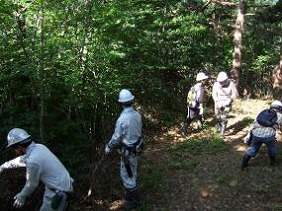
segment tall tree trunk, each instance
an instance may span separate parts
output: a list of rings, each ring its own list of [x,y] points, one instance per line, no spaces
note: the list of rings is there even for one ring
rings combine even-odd
[[[233,41],[234,45],[233,59],[231,73],[231,78],[234,80],[239,93],[240,93],[240,80],[239,82],[242,66],[242,60],[241,62],[242,56],[242,39],[244,31],[245,16],[247,7],[247,0],[242,0],[239,5],[238,9],[237,18],[235,24],[235,29]]]
[[[45,90],[44,85],[45,87],[44,76],[44,0],[41,0],[41,9],[40,13],[41,25],[40,47],[40,54],[39,67],[40,93],[40,138],[43,142],[45,140],[44,131],[44,125],[45,107]]]
[[[280,49],[280,60],[278,66],[277,64],[273,71],[273,88],[274,92],[273,95],[274,99],[276,99],[282,101],[282,38],[281,36]]]

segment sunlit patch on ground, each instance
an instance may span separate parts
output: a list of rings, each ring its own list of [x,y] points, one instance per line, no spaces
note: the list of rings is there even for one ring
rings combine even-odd
[[[246,145],[240,144],[236,144],[238,145],[233,146],[234,149],[239,152],[245,152],[249,146],[245,144]]]
[[[113,202],[112,202],[109,208],[109,210],[120,210],[124,204],[126,202],[123,200],[117,200]]]

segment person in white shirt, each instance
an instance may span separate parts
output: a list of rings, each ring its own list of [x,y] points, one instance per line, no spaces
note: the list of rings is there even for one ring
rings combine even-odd
[[[41,181],[45,186],[45,190],[43,198],[43,202],[39,211],[64,211],[67,207],[67,193],[73,192],[73,180],[64,166],[54,154],[45,146],[34,142],[29,134],[24,130],[20,128],[14,128],[7,134],[7,143],[6,149],[13,149],[18,156],[14,159],[3,163],[0,167],[0,174],[5,169],[22,167],[26,167],[26,181],[25,185],[19,193],[14,198],[15,200],[13,206],[17,208],[24,206],[26,198],[32,195],[32,194]]]
[[[215,116],[217,120],[217,125],[218,129],[223,136],[228,122],[228,117],[229,113],[231,110],[234,99],[237,98],[238,94],[237,89],[234,83],[231,79],[229,79],[226,72],[223,71],[219,73],[217,77],[217,81],[214,83],[212,91],[212,97],[214,101],[215,115]]]
[[[138,157],[138,149],[140,145],[141,147],[143,142],[142,135],[142,119],[140,113],[134,109],[133,104],[134,97],[130,91],[126,89],[122,89],[119,94],[119,102],[124,107],[116,123],[115,129],[114,133],[105,148],[105,154],[109,154],[113,148],[121,148],[120,174],[121,180],[126,192],[125,198],[126,202],[122,208],[126,210],[130,210],[138,207],[140,203],[137,179]]]
[[[208,77],[205,73],[201,72],[199,72],[196,77],[196,79],[197,83],[191,88],[194,89],[196,95],[195,98],[195,102],[190,105],[187,105],[187,107],[185,110],[185,118],[182,129],[182,133],[183,135],[187,135],[187,131],[190,125],[193,120],[199,120],[201,125],[200,126],[204,123],[204,109],[203,105],[205,94],[205,85],[208,78]]]

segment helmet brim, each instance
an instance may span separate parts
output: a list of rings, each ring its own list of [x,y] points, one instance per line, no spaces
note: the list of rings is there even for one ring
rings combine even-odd
[[[8,149],[18,144],[24,144],[31,141],[31,137],[30,134],[27,138],[19,142],[10,144],[11,145],[7,144],[8,145],[4,148],[7,149]]]
[[[208,79],[208,76],[204,76],[202,77],[197,79],[197,81],[200,81]]]
[[[133,101],[134,100],[134,96],[132,96],[132,97],[126,100],[120,100],[119,98],[118,102],[123,103],[129,103]]]

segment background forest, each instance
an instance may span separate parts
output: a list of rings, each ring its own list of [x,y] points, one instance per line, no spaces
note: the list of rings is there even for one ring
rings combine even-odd
[[[117,102],[118,91],[123,88],[129,88],[137,98],[136,106],[144,114],[144,129],[152,128],[154,124],[165,126],[181,121],[186,94],[198,71],[205,71],[210,77],[212,82],[219,71],[224,70],[232,76],[235,69],[238,77],[238,87],[242,96],[245,89],[251,97],[258,98],[273,95],[273,72],[281,60],[282,46],[282,0],[207,0],[172,0],[168,1],[158,0],[145,1],[141,0],[130,1],[100,0],[67,0],[63,1],[45,0],[0,0],[0,118],[2,123],[0,127],[1,145],[5,145],[7,132],[14,127],[21,127],[27,130],[36,138],[52,148],[74,176],[79,176],[81,172],[89,173],[90,163],[97,161],[112,133],[116,119],[121,109]],[[235,64],[236,56],[236,26],[239,12],[244,18],[244,25],[240,29],[241,37],[239,66]],[[3,163],[10,155],[2,153],[0,159]],[[208,99],[208,105],[212,99]]]

